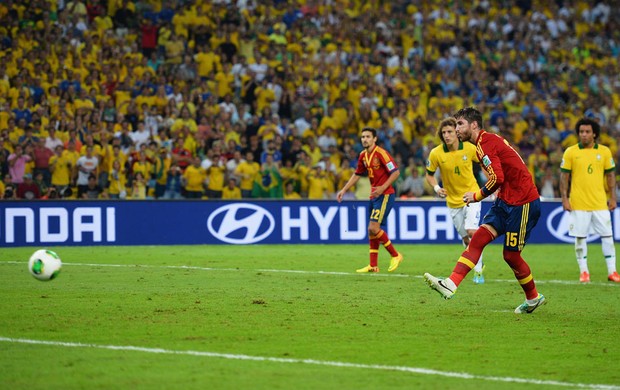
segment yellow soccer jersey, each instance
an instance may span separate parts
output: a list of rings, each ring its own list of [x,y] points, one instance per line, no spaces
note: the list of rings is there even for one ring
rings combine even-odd
[[[595,144],[593,148],[583,148],[580,143],[567,148],[564,153],[560,168],[563,172],[567,172],[571,174],[571,182],[569,198],[571,206],[574,210],[588,211],[601,210],[608,210],[607,199],[605,188],[605,173],[615,170],[615,164],[609,148],[603,145]]]
[[[52,172],[51,180],[51,184],[57,186],[65,186],[70,184],[71,174],[72,171],[71,166],[73,162],[70,155],[63,153],[60,157],[56,155],[50,157],[49,164],[53,167]]]
[[[256,176],[260,169],[260,165],[255,162],[250,163],[246,161],[242,161],[237,167],[235,171],[235,174],[241,177],[240,189],[245,190],[252,190],[254,181]]]
[[[473,162],[479,162],[474,145],[468,142],[465,143],[459,142],[459,148],[455,151],[449,151],[447,147],[443,143],[431,150],[427,162],[427,173],[433,176],[438,168],[441,172],[441,177],[443,182],[443,186],[446,190],[448,194],[446,199],[448,207],[455,208],[463,207],[465,204],[462,199],[463,195],[467,192],[475,192],[479,190],[479,187],[473,173]]]
[[[207,188],[213,191],[222,191],[224,187],[224,183],[226,168],[224,165],[213,165],[207,169],[207,173],[209,181]]]
[[[206,179],[206,172],[203,168],[190,165],[186,169],[183,175],[185,178],[187,183],[185,187],[187,191],[202,192],[203,190],[203,183]]]
[[[234,187],[231,189],[227,186],[222,189],[222,199],[242,199],[241,192],[239,187]]]

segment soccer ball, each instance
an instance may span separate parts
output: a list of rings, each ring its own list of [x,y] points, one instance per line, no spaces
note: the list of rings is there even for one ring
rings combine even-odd
[[[28,265],[31,275],[35,278],[41,281],[48,281],[54,279],[60,272],[62,264],[60,257],[53,251],[45,249],[38,250],[30,257]]]

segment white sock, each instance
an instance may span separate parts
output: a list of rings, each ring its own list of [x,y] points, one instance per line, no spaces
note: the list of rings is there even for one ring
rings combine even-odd
[[[613,239],[611,236],[601,238],[603,255],[604,255],[608,270],[608,274],[612,274],[612,273],[616,272],[616,262],[615,247]]]
[[[481,273],[483,269],[484,264],[483,263],[482,258],[483,258],[482,254],[481,254],[479,259],[474,268],[473,269],[474,273],[475,272]]]
[[[576,257],[579,267],[581,273],[585,272],[589,272],[587,264],[587,245],[586,238],[575,238],[575,249]]]
[[[536,298],[532,300],[528,299],[526,299],[526,301],[527,303],[531,305],[536,303],[539,297]],[[539,295],[540,297],[540,294]]]
[[[449,277],[444,280],[444,281],[448,288],[449,288],[453,291],[455,291],[457,288],[457,286]]]

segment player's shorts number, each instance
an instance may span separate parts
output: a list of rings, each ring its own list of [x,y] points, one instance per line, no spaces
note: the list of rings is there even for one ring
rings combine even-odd
[[[370,219],[373,220],[379,220],[380,215],[381,211],[380,209],[373,209],[371,213],[371,215]]]
[[[518,243],[518,233],[514,232],[507,232],[505,236],[506,238],[506,246],[511,247],[516,247]]]

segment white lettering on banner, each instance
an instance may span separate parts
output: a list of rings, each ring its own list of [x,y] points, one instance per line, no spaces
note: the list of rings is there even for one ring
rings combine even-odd
[[[25,240],[19,240],[28,243],[34,243],[38,241],[35,232],[39,232],[38,242],[42,244],[49,243],[62,243],[70,241],[70,231],[73,230],[73,242],[82,242],[84,233],[92,233],[93,242],[102,242],[102,236],[105,229],[106,242],[116,242],[116,234],[115,207],[106,207],[106,222],[102,221],[102,207],[77,207],[73,211],[71,220],[69,216],[70,210],[60,207],[42,207],[38,209],[30,208],[5,208],[4,213],[4,243],[16,243],[15,236],[24,234]],[[24,224],[15,224],[18,218],[24,218]],[[57,223],[50,223],[57,220]],[[58,227],[53,229],[52,226]],[[23,230],[19,227],[23,226]]]
[[[101,208],[90,207],[92,208],[76,208],[73,214],[73,242],[82,242],[82,233],[91,232],[93,235],[93,242],[101,242],[102,233],[101,230]],[[93,220],[90,222],[84,221],[84,217],[88,217]]]
[[[285,241],[291,241],[291,230],[294,228],[299,228],[300,232],[300,240],[309,240],[308,217],[308,207],[299,207],[299,217],[295,218],[291,217],[291,207],[282,207],[282,239]]]
[[[30,208],[9,208],[5,210],[5,241],[8,243],[15,243],[15,218],[25,218],[26,239],[25,242],[30,243],[35,242],[34,211]]]
[[[367,233],[366,219],[367,217],[367,211],[366,207],[358,207],[355,209],[353,209],[357,211],[357,229],[355,230],[351,229],[349,222],[349,207],[340,207],[339,213],[340,229],[340,240],[361,240],[365,238]]]
[[[40,208],[39,215],[40,224],[39,228],[40,240],[41,242],[58,243],[66,242],[69,236],[68,217],[68,212],[65,208],[55,207],[48,208]],[[58,218],[59,222],[59,231],[55,233],[50,232],[50,224],[49,222],[50,218]]]
[[[394,210],[391,211],[389,215],[387,221],[387,229],[388,237],[392,240],[399,238],[397,232],[396,227],[396,218]]]
[[[400,239],[405,240],[421,240],[426,236],[425,223],[425,210],[421,207],[408,207],[404,206],[399,208],[399,225]],[[415,223],[411,224],[409,223],[410,217],[414,217]],[[391,233],[390,234],[390,238],[392,238]],[[393,238],[396,238],[395,234]]]
[[[620,240],[620,209],[618,208],[617,208],[613,211],[612,216],[612,224],[614,236],[615,241],[616,240]]]
[[[438,239],[438,232],[441,231],[445,232],[446,238],[447,240],[451,240],[455,239],[456,228],[455,228],[450,215],[450,210],[446,207],[430,207],[428,212],[429,228],[429,239],[434,240]]]
[[[114,208],[110,207],[106,208],[106,215],[107,227],[106,234],[107,242],[115,242],[116,240],[116,234],[115,226],[116,228],[115,213],[116,209]]]
[[[316,222],[319,227],[320,235],[320,240],[329,240],[329,228],[338,210],[338,207],[329,207],[325,215],[322,214],[320,209],[315,206],[310,207],[310,211]]]

